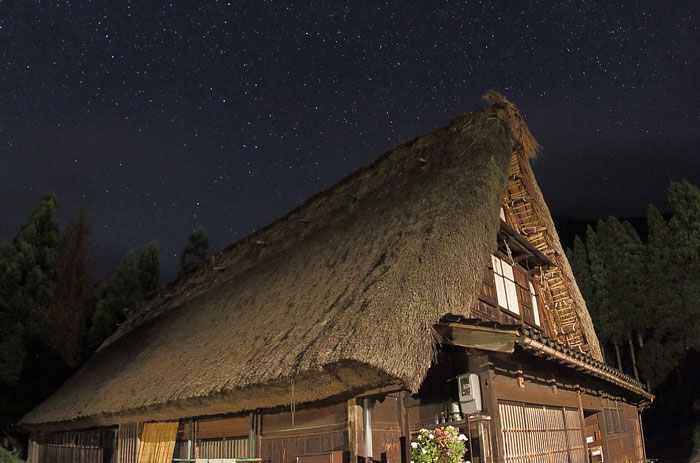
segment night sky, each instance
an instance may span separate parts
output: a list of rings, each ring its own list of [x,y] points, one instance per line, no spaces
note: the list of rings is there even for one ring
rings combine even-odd
[[[0,199],[0,240],[10,239],[45,191],[56,193],[63,225],[83,208],[91,216],[103,269],[115,264],[129,246],[139,249],[153,237],[159,242],[166,281],[175,274],[177,257],[191,229],[203,225],[215,251],[264,225],[398,143],[437,128],[480,105],[480,95],[495,88],[517,104],[544,150],[533,166],[553,214],[584,217],[645,215],[649,201],[663,207],[668,180],[685,178],[700,186],[700,1],[650,1],[486,2],[302,2],[116,1],[4,1],[0,3]]]

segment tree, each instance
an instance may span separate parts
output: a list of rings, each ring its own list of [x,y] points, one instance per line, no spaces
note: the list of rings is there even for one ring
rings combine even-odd
[[[649,237],[647,248],[647,259],[649,274],[647,303],[650,308],[650,318],[654,321],[649,340],[642,351],[640,366],[652,385],[660,384],[684,359],[689,349],[700,349],[700,304],[698,297],[700,286],[697,276],[700,271],[700,190],[686,181],[672,182],[669,188],[669,201],[675,213],[667,223],[657,209],[650,205],[648,217]]]
[[[119,323],[123,322],[126,317],[126,311],[134,306],[137,301],[142,298],[142,286],[135,253],[130,248],[115,270],[112,278],[103,289],[102,294],[97,303],[96,308],[91,320],[91,325],[88,332],[88,344],[90,351],[96,349],[108,336],[112,334]]]
[[[18,380],[30,344],[44,344],[51,347],[55,341],[48,309],[53,299],[58,257],[59,230],[56,213],[56,201],[54,195],[48,194],[42,197],[27,223],[23,225],[13,240],[0,246],[0,289],[3,295],[0,299],[0,381],[10,385]]]
[[[146,295],[154,291],[158,286],[160,278],[160,268],[158,250],[157,245],[155,241],[150,241],[143,249],[138,262],[138,270],[142,294]]]
[[[129,250],[115,270],[112,278],[103,289],[102,294],[97,303],[95,311],[91,319],[91,325],[88,331],[88,346],[91,351],[97,348],[126,318],[129,310],[134,308],[146,295],[157,288],[160,276],[158,252],[157,246],[153,240],[145,246],[138,258],[133,250]]]
[[[77,219],[67,226],[59,242],[58,262],[56,270],[57,283],[51,309],[51,314],[59,330],[57,349],[68,365],[75,368],[82,358],[82,344],[85,333],[88,313],[90,307],[94,302],[98,282],[91,274],[94,263],[94,253],[95,247],[91,239],[92,232],[86,213],[80,213]]]
[[[636,349],[632,341],[634,336],[645,329],[644,323],[646,319],[639,316],[643,308],[641,293],[645,278],[644,265],[644,247],[637,233],[629,223],[619,221],[613,217],[598,221],[595,232],[592,227],[588,227],[586,245],[577,237],[574,243],[574,250],[570,251],[571,261],[579,286],[586,301],[600,339],[603,345],[612,345],[619,369],[623,369],[622,357],[620,349],[623,343],[627,343],[630,349],[630,356],[635,377],[639,377],[636,362]]]
[[[188,240],[180,257],[181,274],[187,273],[189,271],[200,261],[206,258],[209,245],[208,238],[205,236],[203,228],[199,227],[190,234]]]

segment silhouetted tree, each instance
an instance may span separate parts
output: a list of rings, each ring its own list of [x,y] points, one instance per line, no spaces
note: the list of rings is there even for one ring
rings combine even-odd
[[[185,273],[191,269],[198,262],[206,258],[209,245],[208,239],[205,235],[203,228],[199,227],[189,235],[188,241],[185,246],[180,258],[181,273]]]
[[[160,268],[158,248],[155,241],[150,241],[144,248],[139,256],[138,265],[139,279],[140,279],[142,295],[146,295],[154,291],[158,287],[160,278]]]
[[[59,229],[56,214],[56,201],[53,195],[48,194],[43,196],[27,223],[23,225],[13,240],[0,246],[0,337],[0,382],[13,383],[19,378],[25,357],[30,345],[39,343],[51,346],[55,341],[48,309],[53,299],[58,255]]]
[[[81,213],[78,218],[67,226],[60,240],[58,262],[56,273],[57,279],[51,313],[55,321],[59,332],[57,348],[68,365],[75,368],[82,358],[82,343],[85,335],[87,319],[90,307],[95,303],[97,281],[91,274],[94,263],[94,253],[95,247],[91,239],[92,232],[86,213]]]

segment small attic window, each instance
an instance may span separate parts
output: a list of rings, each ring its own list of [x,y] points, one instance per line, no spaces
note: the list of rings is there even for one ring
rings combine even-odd
[[[542,326],[540,317],[536,290],[532,280],[528,275],[526,270],[518,265],[512,264],[503,258],[496,256],[492,256],[493,275],[497,302],[500,307],[516,315],[522,315],[524,322],[538,327]]]
[[[537,300],[535,289],[532,282],[530,280],[529,282],[530,296],[531,296],[533,312],[534,312],[534,319],[535,323],[537,326],[541,326],[541,322],[539,314],[539,310]]]
[[[514,274],[512,265],[495,256],[492,256],[492,261],[494,272],[494,276],[496,287],[497,299],[500,306],[516,314],[520,315],[520,309],[518,301]]]

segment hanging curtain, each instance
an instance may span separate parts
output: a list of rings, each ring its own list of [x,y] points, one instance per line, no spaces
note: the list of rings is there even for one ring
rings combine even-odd
[[[142,437],[139,450],[138,463],[171,463],[173,457],[178,425],[177,421],[171,422],[162,422],[148,423],[144,424]]]

